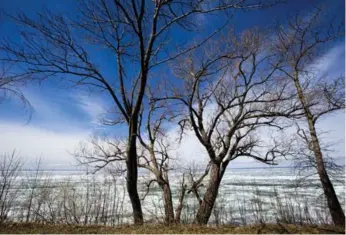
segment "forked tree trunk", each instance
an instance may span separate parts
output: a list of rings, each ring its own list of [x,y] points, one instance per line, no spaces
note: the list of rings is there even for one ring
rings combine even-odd
[[[220,184],[223,176],[222,172],[220,172],[220,165],[213,163],[212,164],[210,170],[210,177],[206,192],[205,192],[204,196],[197,213],[194,223],[201,224],[207,224],[211,215],[215,202],[217,197]]]
[[[178,205],[175,211],[175,223],[179,224],[181,221],[181,213],[183,208],[184,202],[184,200],[186,189],[184,182],[184,178],[183,177],[183,181],[181,185],[181,190],[179,198]]]
[[[172,195],[169,183],[165,183],[160,185],[161,189],[162,187],[164,203],[165,213],[165,222],[166,224],[170,224],[174,223],[174,211],[173,206]]]
[[[130,129],[129,134],[129,139],[127,153],[126,163],[127,171],[126,184],[133,211],[134,224],[138,225],[142,225],[143,223],[143,216],[140,199],[138,193],[137,186],[138,174],[137,159],[136,138],[137,128],[137,124],[138,123],[134,122],[129,129]]]
[[[296,74],[295,79],[295,85],[298,93],[298,97],[304,109],[305,115],[307,119],[311,140],[312,150],[314,153],[316,161],[317,172],[319,176],[323,189],[327,202],[332,219],[334,224],[336,225],[345,227],[345,216],[342,208],[335,192],[334,187],[329,177],[324,164],[323,156],[320,145],[312,114],[309,107],[304,95],[299,81],[298,74]]]

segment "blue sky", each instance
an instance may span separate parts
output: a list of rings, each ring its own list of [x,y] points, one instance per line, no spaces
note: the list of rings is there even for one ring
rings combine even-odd
[[[110,103],[107,99],[107,95],[102,93],[91,93],[85,90],[71,88],[68,84],[54,80],[45,82],[41,84],[30,84],[21,88],[24,94],[33,106],[34,110],[30,120],[28,114],[19,101],[14,98],[0,104],[0,153],[11,152],[14,148],[23,156],[27,158],[29,163],[39,156],[43,156],[49,168],[65,168],[70,166],[74,161],[70,154],[80,141],[86,140],[91,133],[105,131],[115,133],[119,137],[126,135],[126,129],[122,127],[105,127],[99,124],[98,120],[106,110],[110,108]],[[291,0],[284,4],[267,9],[248,12],[240,12],[235,15],[231,22],[234,26],[236,31],[241,31],[247,28],[256,26],[265,29],[268,24],[272,24],[278,21],[283,21],[287,15],[299,11],[308,13],[312,10],[313,4],[322,3],[332,4],[330,11],[335,12],[334,16],[344,16],[344,0],[323,1],[305,0]],[[17,0],[0,1],[0,8],[3,12],[11,14],[22,12],[32,16],[43,7],[58,12],[65,12],[71,16],[75,15],[77,6],[76,1],[64,0],[33,0],[29,1]],[[333,130],[327,135],[332,140],[340,141],[337,147],[338,156],[344,153],[344,113],[338,113],[322,121],[320,125],[321,130]],[[344,72],[344,42],[334,47],[330,52],[330,60],[335,63],[327,63],[329,70]],[[7,20],[4,14],[0,19],[0,29],[1,35],[19,41],[15,24]],[[190,151],[200,151],[203,155],[203,151],[192,134],[187,136],[179,152],[185,152],[186,156],[191,156]],[[94,52],[92,56],[96,62],[103,64],[105,73],[111,76],[114,71],[110,57],[99,52]],[[212,32],[221,21],[214,22],[215,18],[203,18],[198,19],[200,24],[203,24],[207,31]],[[172,35],[172,43],[177,44],[191,39],[191,35],[175,30]],[[239,162],[239,167],[250,166],[259,166],[245,161],[244,163]],[[194,35],[195,39],[204,35]]]

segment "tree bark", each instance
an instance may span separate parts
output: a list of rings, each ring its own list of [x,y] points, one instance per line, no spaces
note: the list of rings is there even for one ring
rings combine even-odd
[[[165,212],[165,222],[166,224],[170,224],[174,223],[174,211],[173,206],[172,195],[169,183],[165,183],[161,185],[161,187],[163,191],[163,195]]]
[[[345,216],[340,203],[338,199],[332,183],[325,168],[322,151],[321,151],[318,137],[317,136],[316,129],[312,122],[312,120],[308,119],[312,146],[313,150],[316,160],[317,171],[323,188],[324,193],[326,197],[331,216],[334,224],[345,227]]]
[[[180,193],[178,205],[175,211],[175,223],[179,224],[181,221],[181,214],[183,207],[184,203],[184,199],[186,190],[184,179],[184,175],[183,174],[183,179],[181,185],[181,191]]]
[[[218,193],[219,188],[222,178],[223,174],[220,170],[220,165],[215,163],[212,163],[210,171],[210,179],[207,188],[202,201],[198,210],[194,223],[201,224],[207,224],[212,212]]]
[[[334,224],[336,225],[345,227],[345,216],[342,208],[336,194],[332,183],[326,171],[323,161],[322,154],[320,150],[316,150],[315,153],[316,160],[318,173],[319,176],[322,184],[324,193],[326,197],[331,216]]]
[[[129,138],[126,161],[127,173],[126,183],[127,189],[130,199],[133,211],[134,224],[139,225],[143,225],[143,216],[140,199],[138,193],[137,184],[138,178],[137,155],[136,143],[137,137],[136,135],[137,131],[137,119],[133,120],[129,129]]]
[[[320,143],[318,138],[316,129],[312,113],[305,98],[302,88],[299,81],[298,75],[296,72],[295,79],[295,84],[297,91],[299,100],[303,106],[305,115],[308,123],[309,131],[311,139],[312,150],[315,156],[316,162],[317,171],[320,179],[327,202],[332,219],[334,224],[336,225],[345,227],[345,216],[343,210],[335,192],[334,187],[329,177],[324,164],[322,151],[321,150]]]

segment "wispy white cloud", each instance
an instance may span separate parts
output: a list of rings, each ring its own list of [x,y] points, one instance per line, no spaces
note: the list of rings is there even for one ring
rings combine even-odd
[[[73,98],[78,105],[80,109],[82,109],[85,114],[90,118],[90,123],[94,125],[95,126],[99,126],[100,124],[100,120],[107,111],[104,103],[101,99],[101,98],[91,96],[87,94],[80,92],[73,96]]]
[[[65,105],[63,100],[59,97],[59,93],[55,94],[54,93],[49,96],[48,98],[45,94],[32,91],[33,90],[24,90],[24,94],[26,98],[27,98],[34,110],[34,114],[33,117],[36,118],[41,119],[39,120],[43,122],[56,123],[61,123],[61,121],[69,119],[69,114],[64,109]],[[55,102],[49,101],[49,98],[51,99],[51,97],[55,97],[54,98]]]
[[[327,74],[331,76],[340,76],[340,74],[344,73],[345,57],[345,47],[344,43],[339,43],[332,48],[319,58],[312,62],[308,69],[309,70],[311,69],[316,70],[317,75],[318,75],[322,76]]]
[[[7,122],[2,122],[0,125],[0,153],[9,153],[15,150],[22,157],[26,158],[26,164],[30,165],[37,158],[42,156],[44,160],[44,164],[46,168],[65,168],[70,166],[75,163],[74,158],[68,153],[73,151],[78,145],[79,141],[86,140],[89,134],[90,133],[81,131],[77,132],[71,132],[67,131],[63,133],[59,132],[56,132],[29,125]]]
[[[0,153],[8,153],[14,150],[22,156],[27,159],[26,164],[30,165],[37,158],[43,156],[45,167],[50,168],[64,168],[69,167],[73,164],[76,163],[70,153],[79,145],[80,141],[86,141],[95,129],[99,117],[104,111],[104,105],[101,99],[86,96],[82,93],[67,92],[52,88],[46,91],[44,86],[40,89],[40,93],[35,89],[27,89],[23,92],[35,110],[30,121],[26,124],[27,116],[21,119],[11,118],[11,116],[21,115],[18,110],[13,109],[11,115],[5,118],[0,116]],[[17,103],[13,102],[9,105],[15,105],[19,110],[23,107]]]

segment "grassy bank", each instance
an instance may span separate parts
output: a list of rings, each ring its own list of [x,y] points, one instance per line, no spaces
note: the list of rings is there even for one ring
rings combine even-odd
[[[321,226],[307,225],[302,226],[300,225],[278,224],[239,226],[232,226],[210,227],[191,225],[177,225],[173,226],[155,225],[133,226],[131,225],[115,227],[94,225],[81,226],[83,225],[66,225],[62,224],[58,225],[31,223],[8,223],[0,225],[0,233],[37,233],[35,234],[44,233],[90,233],[98,234],[105,233],[123,233],[128,234],[132,233],[139,234],[143,234],[147,233],[154,234],[180,234],[184,233],[193,234],[209,233],[220,234],[247,234],[268,233],[266,234],[274,233],[278,234],[283,233],[294,233],[292,234],[301,233],[321,233],[325,234],[332,233],[344,233],[344,229],[326,225]]]

